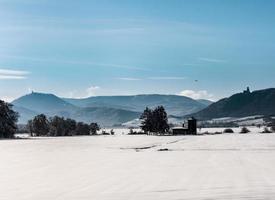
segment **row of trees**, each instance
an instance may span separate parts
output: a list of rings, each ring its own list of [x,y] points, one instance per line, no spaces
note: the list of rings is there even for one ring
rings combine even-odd
[[[168,132],[169,130],[168,117],[166,112],[163,106],[159,106],[154,109],[151,109],[147,107],[142,114],[140,118],[141,120],[141,129],[146,133],[153,133],[164,134]]]
[[[35,116],[34,119],[28,121],[27,126],[27,128],[31,136],[64,136],[85,135],[95,135],[100,130],[100,126],[96,123],[87,124],[82,122],[76,122],[75,120],[68,118],[66,119],[62,117],[56,116],[52,117],[48,119],[44,114],[42,114]]]

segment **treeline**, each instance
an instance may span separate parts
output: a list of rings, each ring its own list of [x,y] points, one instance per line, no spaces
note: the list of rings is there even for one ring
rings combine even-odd
[[[100,126],[96,123],[92,123],[88,124],[82,122],[78,122],[72,119],[57,116],[51,117],[48,119],[45,114],[36,115],[33,119],[28,121],[27,125],[27,129],[31,136],[67,136],[88,135],[96,135],[98,130],[100,130]]]

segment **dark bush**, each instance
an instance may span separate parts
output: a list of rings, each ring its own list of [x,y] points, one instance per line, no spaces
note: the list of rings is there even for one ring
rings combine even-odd
[[[132,135],[136,134],[136,130],[135,132],[131,127],[129,130],[129,133],[127,134]]]
[[[249,133],[250,131],[248,128],[244,127],[243,126],[240,132],[242,134]]]
[[[103,129],[101,134],[104,135],[110,135],[110,133],[109,133],[104,130]]]
[[[90,126],[90,130],[92,135],[96,135],[98,133],[96,132],[100,130],[100,126],[96,123],[91,123]]]
[[[233,129],[229,128],[226,129],[222,132],[227,133],[234,133]]]
[[[263,131],[260,133],[272,133],[271,129],[270,131],[266,126]]]

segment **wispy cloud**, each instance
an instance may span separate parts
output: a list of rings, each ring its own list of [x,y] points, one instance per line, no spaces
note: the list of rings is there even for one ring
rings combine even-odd
[[[122,78],[117,78],[118,80],[131,81],[138,81],[143,80],[139,78],[125,77],[120,77]]]
[[[0,80],[15,80],[26,79],[28,74],[31,72],[19,70],[0,69]]]
[[[3,75],[10,75],[21,76],[29,74],[29,72],[27,71],[15,70],[1,69],[0,70],[0,74]]]
[[[121,64],[107,63],[98,62],[90,61],[69,60],[58,59],[42,58],[23,56],[5,55],[0,55],[0,57],[13,58],[13,59],[24,60],[34,62],[43,62],[63,64],[78,65],[90,66],[99,67],[114,68],[118,68],[130,70],[141,71],[151,71],[150,69],[137,66]]]
[[[184,63],[186,64],[181,64],[181,66],[200,66],[202,64],[194,63]]]
[[[213,100],[211,99],[215,96],[212,94],[208,93],[208,91],[204,90],[197,91],[191,90],[184,90],[180,92],[179,95],[189,97],[193,99],[204,99]]]
[[[24,76],[20,76],[6,75],[0,75],[0,80],[16,80],[25,79],[28,78]]]
[[[206,62],[217,63],[224,63],[228,61],[221,59],[209,58],[201,57],[199,58],[198,59],[198,60]]]
[[[75,98],[79,99],[86,98],[93,96],[96,96],[98,91],[101,90],[101,87],[92,85],[90,86],[84,90],[77,90],[71,91],[67,94],[63,95],[66,96],[68,96],[70,98]]]
[[[96,95],[96,91],[97,91],[101,88],[98,86],[91,86],[87,88],[86,91],[88,97],[91,96],[95,96]]]
[[[184,77],[153,77],[141,78],[125,77],[116,78],[119,80],[129,81],[133,81],[148,80],[164,80],[162,81],[169,80],[183,80],[186,78]]]
[[[186,78],[184,77],[150,77],[147,79],[152,80],[183,80]]]

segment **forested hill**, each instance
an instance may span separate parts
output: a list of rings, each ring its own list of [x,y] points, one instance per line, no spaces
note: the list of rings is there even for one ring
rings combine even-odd
[[[206,108],[192,115],[200,119],[209,119],[227,117],[243,117],[257,115],[275,115],[275,88],[271,88],[269,89],[260,90],[252,92],[248,90],[241,93],[235,94],[228,98],[225,98],[217,102],[212,104]]]

